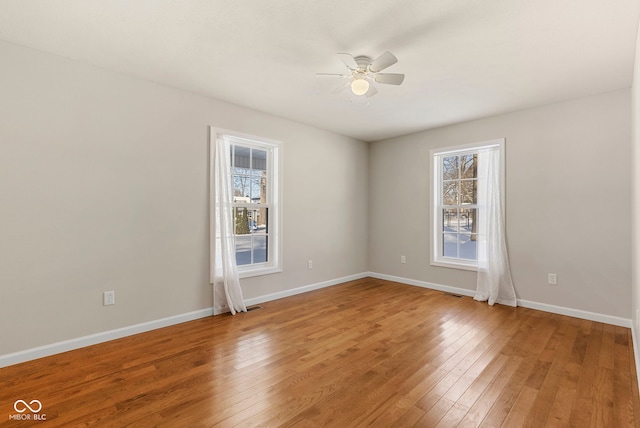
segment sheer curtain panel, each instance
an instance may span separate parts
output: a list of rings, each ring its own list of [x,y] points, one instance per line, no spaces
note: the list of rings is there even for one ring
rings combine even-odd
[[[481,149],[478,153],[478,201],[481,207],[481,217],[478,222],[479,232],[477,286],[475,300],[486,301],[491,305],[498,303],[516,307],[517,301],[511,275],[506,242],[501,179],[502,173],[502,165],[500,156],[504,156],[504,151],[500,150],[500,146],[491,146]]]
[[[232,314],[247,311],[244,301],[236,261],[234,235],[234,222],[232,209],[233,197],[231,182],[231,166],[230,145],[225,136],[212,130],[211,134],[210,197],[210,281],[213,287],[214,301],[214,312],[223,310],[222,299],[226,300],[226,305]]]

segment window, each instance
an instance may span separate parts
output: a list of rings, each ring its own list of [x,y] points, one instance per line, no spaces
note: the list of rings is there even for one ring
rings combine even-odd
[[[232,206],[236,263],[241,277],[246,277],[281,271],[280,238],[281,234],[280,215],[280,172],[279,159],[280,143],[260,140],[255,137],[249,137],[231,133],[225,133],[225,139],[229,143],[230,161],[230,170],[233,201]]]
[[[482,239],[481,233],[484,229],[481,222],[486,221],[485,210],[486,203],[482,199],[482,186],[486,177],[479,176],[485,152],[489,149],[498,148],[502,154],[504,140],[496,140],[490,142],[435,150],[431,150],[431,169],[433,176],[431,204],[432,208],[431,264],[466,269],[476,269],[478,260],[479,246]],[[501,167],[498,179],[502,183],[503,167]],[[503,156],[499,157],[503,163]]]

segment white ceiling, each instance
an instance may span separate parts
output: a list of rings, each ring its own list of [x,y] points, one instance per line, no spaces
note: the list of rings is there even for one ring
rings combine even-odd
[[[0,39],[215,98],[284,117],[366,141],[372,141],[495,114],[630,87],[640,0],[351,0],[132,0],[0,0]],[[316,76],[316,72],[342,73],[345,69],[335,53],[342,52],[376,57],[388,49],[400,60],[385,71],[406,74],[403,86],[377,85],[379,93],[368,103],[346,91],[336,91],[345,82],[338,78]]]

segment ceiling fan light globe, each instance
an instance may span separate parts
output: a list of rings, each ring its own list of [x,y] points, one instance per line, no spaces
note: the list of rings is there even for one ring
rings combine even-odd
[[[369,89],[369,83],[367,80],[363,79],[354,79],[351,84],[351,89],[354,94],[359,96],[367,93]]]

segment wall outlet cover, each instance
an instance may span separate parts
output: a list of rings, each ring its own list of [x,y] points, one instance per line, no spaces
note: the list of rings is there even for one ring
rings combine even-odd
[[[105,306],[110,305],[114,305],[115,303],[115,291],[105,291],[107,292],[103,292],[103,305]]]

